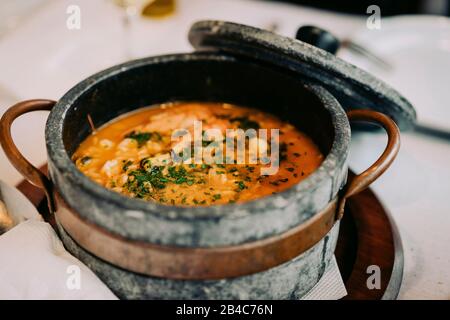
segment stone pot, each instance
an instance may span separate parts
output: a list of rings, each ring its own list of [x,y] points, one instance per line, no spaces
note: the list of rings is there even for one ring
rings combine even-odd
[[[404,109],[410,105],[394,91],[372,77],[363,79],[346,74],[340,77],[346,80],[333,88],[330,84],[342,65],[340,60],[312,46],[257,29],[223,22],[202,22],[191,28],[190,40],[200,50],[192,53],[150,57],[115,66],[83,80],[56,102],[49,100],[30,100],[16,104],[5,113],[1,121],[0,140],[7,156],[28,181],[45,190],[51,211],[55,214],[61,238],[67,249],[96,273],[118,297],[129,299],[297,299],[310,290],[320,279],[333,255],[346,198],[364,189],[384,172],[392,162],[399,149],[399,131],[391,117],[400,119],[399,123],[407,123],[403,118],[413,117],[410,111],[389,116],[373,110],[351,110],[346,113],[332,92],[342,85],[351,86],[355,92],[347,91],[340,95],[348,98],[364,96],[357,84],[371,90],[365,97],[370,104],[378,98]],[[70,159],[78,146],[90,133],[88,113],[97,127],[120,115],[138,108],[171,101],[206,101],[225,102],[262,109],[294,124],[313,139],[326,158],[317,170],[297,185],[280,193],[245,203],[198,207],[175,207],[130,198],[102,187],[83,175]],[[51,110],[46,126],[46,139],[49,173],[48,178],[26,160],[14,145],[10,131],[11,124],[19,115],[36,110]],[[373,122],[386,129],[389,143],[380,158],[365,172],[347,182],[350,129],[349,120]],[[284,59],[263,54],[261,38],[269,44],[268,48],[283,51],[284,46],[298,46],[326,62],[321,64],[331,73],[318,72],[325,81],[319,83]],[[238,31],[236,39],[246,45],[233,50],[226,50],[210,41],[216,35],[226,39],[227,47],[233,48],[227,30]],[[307,72],[311,73],[315,62],[311,60]]]

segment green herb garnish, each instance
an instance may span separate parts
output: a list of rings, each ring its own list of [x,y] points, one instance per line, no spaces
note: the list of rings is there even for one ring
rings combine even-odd
[[[133,163],[132,161],[128,160],[123,160],[123,164],[122,169],[125,173],[128,169],[130,165],[131,166]]]
[[[163,177],[162,172],[162,167],[156,166],[149,171],[143,169],[139,169],[131,171],[128,175],[128,180],[125,185],[129,192],[133,193],[139,198],[145,198],[151,195],[152,193],[150,186],[156,189],[164,189],[168,180]]]
[[[140,148],[145,145],[147,141],[151,139],[155,141],[161,141],[162,137],[161,136],[158,132],[138,132],[132,131],[132,132],[125,136],[125,138],[129,138],[134,140],[138,143],[138,148]]]
[[[238,187],[236,191],[240,192],[241,191],[247,188],[247,187],[243,181],[237,181],[235,182],[238,186]]]

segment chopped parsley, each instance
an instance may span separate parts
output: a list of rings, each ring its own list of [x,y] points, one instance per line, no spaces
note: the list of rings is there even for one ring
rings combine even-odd
[[[194,179],[192,177],[183,166],[179,166],[177,170],[177,166],[172,166],[168,168],[168,173],[167,177],[171,178],[171,182],[173,182],[176,184],[188,183],[186,184],[191,185],[194,183]]]
[[[161,141],[162,137],[161,136],[158,132],[137,132],[133,131],[128,134],[124,137],[127,138],[132,139],[136,141],[138,146],[138,148],[140,148],[145,145],[147,141],[151,139],[155,141]]]
[[[163,174],[164,166],[155,166],[151,167],[146,165],[149,163],[141,161],[141,168],[128,172],[128,180],[125,185],[129,192],[134,194],[138,198],[145,198],[152,197],[154,192],[153,190],[164,189],[168,183],[181,184],[185,183],[190,186],[195,183],[193,176],[182,166],[174,166],[168,167],[168,173],[165,175]]]
[[[154,166],[156,167],[152,167],[150,171],[139,169],[132,171],[128,174],[128,180],[126,184],[127,189],[131,192],[135,194],[139,198],[145,198],[152,194],[150,186],[156,189],[165,189],[167,180],[163,177],[162,170],[163,167],[159,166]]]
[[[122,169],[125,173],[128,169],[133,163],[132,161],[128,160],[123,160],[123,164]]]
[[[235,182],[238,186],[238,187],[236,191],[240,192],[241,191],[247,188],[248,188],[243,181],[237,181]]]

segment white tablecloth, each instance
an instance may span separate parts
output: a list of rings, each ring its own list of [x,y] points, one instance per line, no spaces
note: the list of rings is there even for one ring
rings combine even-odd
[[[38,98],[58,99],[72,86],[90,74],[127,59],[123,47],[124,43],[120,20],[121,12],[109,1],[59,0],[55,1],[44,1],[45,5],[36,10],[15,29],[0,37],[0,114],[12,103],[23,99]],[[450,143],[405,132],[402,136],[402,147],[398,158],[393,167],[372,186],[391,213],[400,230],[405,252],[405,271],[399,299],[450,299],[450,251],[447,244],[450,239]],[[292,36],[301,24],[314,24],[330,30],[339,36],[348,36],[366,25],[364,19],[283,4],[251,1],[225,0],[178,0],[177,13],[163,20],[136,21],[131,34],[131,54],[136,57],[177,52],[191,51],[185,34],[192,22],[202,19],[220,19],[244,23],[267,28],[275,23],[278,27],[277,32]],[[43,134],[46,113],[26,115],[15,123],[13,134],[19,147],[34,164],[43,164],[46,158]],[[355,171],[363,170],[380,155],[385,143],[385,135],[381,134],[358,134],[353,137],[350,164]],[[12,184],[18,183],[20,177],[0,151],[0,178]],[[74,4],[79,5],[81,12],[81,30],[70,30],[66,29],[67,7]],[[2,1],[2,6],[11,5],[14,1]]]

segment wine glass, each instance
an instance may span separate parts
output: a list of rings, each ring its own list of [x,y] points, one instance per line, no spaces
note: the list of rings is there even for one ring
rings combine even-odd
[[[141,13],[143,17],[152,18],[158,18],[167,16],[175,11],[175,0],[112,0],[114,4],[123,9],[123,15],[122,19],[124,43],[124,55],[127,60],[133,58],[132,52],[132,33],[133,25],[137,18]]]
[[[139,15],[139,11],[145,6],[154,2],[158,0],[112,0],[113,3],[123,9],[122,19],[123,39],[123,43],[124,55],[125,59],[129,60],[133,58],[132,49],[132,33],[133,25],[135,21]]]

